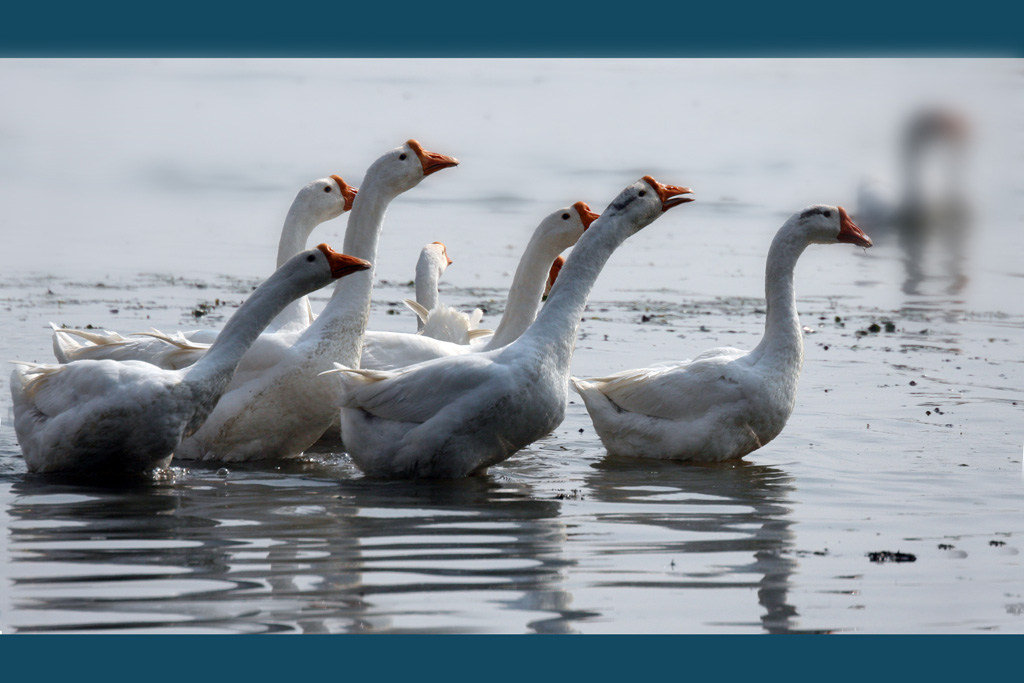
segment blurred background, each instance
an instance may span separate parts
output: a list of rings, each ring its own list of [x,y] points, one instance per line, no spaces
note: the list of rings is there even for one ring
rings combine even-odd
[[[644,174],[694,188],[698,196],[667,243],[659,243],[641,277],[710,293],[737,294],[733,268],[760,276],[767,241],[787,215],[812,202],[844,205],[875,240],[873,279],[880,278],[895,298],[909,294],[954,293],[985,309],[1024,309],[1008,288],[1021,278],[1020,251],[1023,63],[1019,60],[949,59],[570,59],[118,60],[10,59],[0,61],[0,88],[10,95],[0,114],[0,267],[5,275],[29,272],[132,274],[169,271],[261,276],[269,273],[284,214],[299,187],[316,178],[336,173],[357,186],[366,167],[381,153],[410,138],[463,161],[459,168],[432,178],[391,205],[377,268],[380,279],[409,279],[423,243],[445,240],[455,264],[444,277],[452,286],[507,286],[524,243],[542,215],[580,199],[600,211],[624,185]],[[341,243],[345,218],[321,226],[311,239]],[[608,275],[597,286],[611,290]]]

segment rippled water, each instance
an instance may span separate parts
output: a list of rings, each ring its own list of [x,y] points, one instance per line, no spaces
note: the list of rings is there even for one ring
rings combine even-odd
[[[763,328],[763,259],[770,237],[789,213],[815,201],[852,205],[857,178],[871,166],[895,167],[894,134],[905,108],[941,93],[969,110],[978,131],[975,207],[967,285],[957,291],[949,274],[930,262],[929,279],[908,285],[897,246],[883,234],[866,253],[846,245],[808,248],[796,272],[801,318],[809,333],[797,407],[782,436],[743,461],[703,467],[607,457],[579,400],[554,433],[478,478],[445,482],[366,481],[344,454],[322,450],[277,467],[188,467],[152,483],[85,483],[27,474],[13,431],[7,377],[0,379],[0,624],[2,632],[543,632],[547,633],[1024,632],[1022,425],[1024,310],[1020,297],[1021,62],[745,61],[291,61],[0,61],[0,85],[34,94],[0,114],[0,199],[3,205],[0,301],[5,359],[49,360],[48,321],[129,331],[218,325],[268,271],[285,209],[299,185],[334,172],[357,184],[366,164],[410,136],[463,161],[460,168],[433,176],[393,204],[382,236],[371,328],[412,331],[416,323],[401,304],[421,245],[444,239],[454,260],[441,285],[447,303],[487,309],[485,323],[495,324],[519,255],[537,220],[554,208],[582,198],[598,210],[624,185],[644,174],[695,188],[699,197],[627,241],[602,273],[581,329],[572,371],[582,376],[688,357],[715,345],[755,345]],[[313,237],[340,245],[343,221],[319,228]],[[914,562],[873,562],[872,552],[912,553]],[[197,320],[192,311],[217,300],[228,303]],[[59,107],[79,113],[56,126]]]

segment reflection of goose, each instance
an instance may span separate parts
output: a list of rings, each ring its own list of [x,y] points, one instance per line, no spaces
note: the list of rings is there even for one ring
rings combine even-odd
[[[265,335],[241,363],[237,375],[204,425],[191,437],[184,439],[175,454],[178,458],[229,461],[277,459],[298,455],[312,445],[329,428],[337,415],[334,398],[338,385],[317,376],[337,362],[358,366],[363,336],[369,315],[373,270],[339,282],[331,299],[312,325],[300,333],[281,332]],[[344,243],[348,254],[360,255],[373,262],[385,214],[390,201],[419,184],[428,174],[457,165],[456,159],[425,151],[414,139],[378,158],[368,169],[360,192],[356,197]]]
[[[793,477],[776,467],[736,461],[697,466],[667,461],[653,465],[648,461],[610,456],[593,465],[584,480],[586,497],[596,509],[592,523],[602,525],[604,534],[616,538],[644,538],[644,544],[631,552],[644,555],[644,563],[620,559],[617,566],[630,568],[621,578],[602,571],[603,581],[621,590],[656,589],[664,598],[646,603],[641,619],[653,630],[662,622],[681,632],[705,632],[716,626],[757,625],[756,611],[760,605],[760,628],[769,633],[796,632],[796,609],[789,602],[791,579],[799,564],[792,556],[794,539],[790,497],[795,487]],[[680,610],[681,605],[702,604],[698,594],[716,595],[714,611]],[[757,604],[745,597],[757,590]],[[746,562],[732,560],[744,555],[752,559]],[[587,528],[581,525],[578,533],[585,536]],[[663,564],[652,560],[664,557]]]
[[[54,354],[60,363],[84,359],[142,360],[167,369],[178,369],[193,364],[217,337],[218,330],[205,329],[167,334],[153,331],[129,338],[115,332],[63,329],[51,324],[54,328],[53,341]],[[280,267],[294,255],[304,250],[309,235],[316,226],[351,209],[357,190],[345,182],[340,176],[334,175],[309,183],[298,192],[287,213],[280,238],[276,266]],[[307,297],[303,296],[287,306],[268,326],[267,330],[288,329],[304,329],[312,322],[313,316]]]
[[[403,477],[458,477],[480,473],[553,430],[564,418],[569,370],[582,311],[599,273],[615,249],[627,238],[649,224],[671,207],[692,200],[679,195],[691,193],[689,189],[663,185],[648,176],[623,190],[604,213],[578,241],[540,314],[530,328],[508,346],[492,351],[440,358],[393,371],[362,370],[337,366],[345,389],[340,397],[342,433],[348,453],[363,472],[376,476]]]
[[[868,248],[872,243],[850,219],[842,207],[816,205],[794,214],[778,231],[768,252],[765,281],[767,309],[765,332],[759,345],[749,353],[729,347],[710,349],[691,360],[572,382],[584,401],[603,444],[610,453],[653,458],[711,461],[742,457],[769,442],[781,432],[793,409],[803,358],[802,332],[795,304],[794,271],[798,258],[809,244],[851,243]]]
[[[184,370],[166,370],[141,361],[82,360],[60,365],[23,364],[12,373],[11,384],[17,434],[30,472],[137,473],[166,466],[180,440],[198,430],[219,400],[242,357],[255,338],[288,303],[339,278],[371,267],[367,261],[333,252],[326,244],[293,257],[250,295],[246,302],[236,311],[201,361]]]
[[[171,486],[135,488],[73,485],[47,477],[16,477],[11,504],[0,509],[12,562],[3,566],[8,585],[2,601],[14,608],[4,614],[5,632],[95,631],[180,633],[329,632],[428,632],[529,629],[537,618],[575,615],[564,607],[572,599],[561,590],[574,560],[565,556],[566,533],[559,515],[560,502],[543,498],[527,483],[474,478],[451,482],[373,482],[362,479],[348,463],[318,470],[316,462],[282,462],[282,473],[270,477],[265,470],[232,467],[227,479],[201,467],[191,469]],[[483,589],[495,599],[478,600]]]
[[[370,331],[365,336],[361,368],[389,370],[441,357],[498,349],[517,339],[533,322],[540,307],[544,285],[548,275],[548,266],[561,252],[574,244],[597,217],[583,201],[551,213],[537,226],[522,256],[512,281],[504,313],[493,335],[486,343],[467,345],[445,342],[418,335],[389,332]]]
[[[962,263],[969,220],[969,210],[963,177],[968,129],[965,119],[956,113],[941,109],[930,109],[919,112],[908,121],[901,146],[902,185],[898,190],[873,177],[863,179],[858,189],[857,222],[874,235],[881,235],[884,242],[887,235],[895,234],[902,251],[906,277],[903,287],[905,293],[916,293],[918,286],[925,276],[923,264],[926,246],[934,239],[940,240],[948,274],[953,280],[949,288],[953,293],[960,290],[967,282]]]
[[[405,304],[417,315],[418,333],[431,338],[458,344],[469,344],[472,340],[492,334],[492,330],[478,328],[483,316],[483,311],[477,307],[470,315],[439,302],[438,281],[452,261],[448,255],[446,246],[441,242],[433,242],[422,249],[417,264],[415,282],[416,300],[404,299]]]

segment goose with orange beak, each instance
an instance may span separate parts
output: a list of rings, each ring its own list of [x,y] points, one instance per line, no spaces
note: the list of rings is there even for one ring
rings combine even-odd
[[[197,329],[167,334],[154,330],[124,336],[114,331],[65,329],[51,324],[54,330],[52,339],[54,354],[60,363],[86,359],[141,360],[166,369],[177,369],[189,366],[201,357],[219,334],[218,329]],[[282,228],[275,267],[280,267],[295,254],[304,250],[310,234],[319,225],[351,210],[358,190],[336,174],[311,182],[298,191],[288,211]],[[268,326],[269,331],[306,329],[315,319],[307,297],[303,296],[289,304]]]
[[[336,252],[324,244],[292,257],[248,297],[245,303],[233,314],[209,350],[196,364],[182,370],[167,370],[142,361],[84,360],[48,365],[19,363],[10,380],[17,434],[29,471],[109,477],[113,475],[142,475],[167,466],[182,439],[200,429],[224,393],[242,356],[259,334],[288,302],[337,280],[370,268],[369,261]]]
[[[796,307],[794,267],[808,245],[847,243],[867,248],[873,244],[842,207],[815,204],[792,215],[778,231],[768,251],[765,284],[767,312],[763,339],[749,352],[733,348],[714,348],[686,361],[663,363],[651,368],[628,370],[603,377],[572,380],[575,390],[581,395],[602,442],[610,454],[677,460],[714,461],[740,458],[768,443],[781,432],[793,410],[803,361],[803,334]]]
[[[666,210],[689,200],[690,189],[660,184],[648,176],[625,188],[577,242],[539,315],[527,331],[507,346],[491,351],[441,358],[392,371],[353,369],[340,366],[324,376],[342,379],[341,418],[345,448],[354,461],[368,476],[406,478],[450,478],[479,474],[554,430],[564,419],[570,366],[580,319],[592,287],[605,263],[623,241],[664,214]]]
[[[373,269],[342,279],[322,312],[309,327],[297,334],[283,332],[261,336],[245,356],[222,399],[201,429],[183,441],[175,453],[176,459],[230,462],[279,459],[298,456],[314,443],[332,426],[337,416],[335,396],[338,389],[318,376],[337,362],[358,368],[371,304]],[[459,164],[455,158],[426,150],[414,139],[379,156],[368,168],[355,200],[344,241],[344,252],[374,262],[386,212],[391,202],[442,170]]]

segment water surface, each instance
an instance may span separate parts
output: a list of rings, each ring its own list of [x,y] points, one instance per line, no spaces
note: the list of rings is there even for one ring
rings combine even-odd
[[[855,206],[859,178],[880,172],[899,184],[899,126],[916,107],[934,103],[961,109],[973,125],[971,166],[965,180],[974,211],[961,283],[932,249],[923,279],[908,281],[897,240],[881,232],[868,252],[846,245],[810,247],[796,270],[806,358],[795,413],[778,439],[740,462],[699,466],[608,457],[578,399],[557,431],[478,478],[444,482],[384,482],[365,479],[344,454],[323,448],[282,466],[181,467],[160,480],[134,483],[73,481],[27,474],[13,431],[7,375],[0,380],[0,631],[9,632],[220,633],[467,632],[618,633],[1024,633],[1022,447],[1024,306],[1020,295],[1023,62],[991,60],[907,61],[865,60],[283,60],[5,60],[0,62],[3,91],[24,93],[0,113],[0,313],[4,359],[50,361],[49,322],[132,331],[218,326],[270,270],[284,212],[301,184],[336,172],[357,186],[369,162],[410,137],[462,161],[393,202],[381,240],[371,328],[414,331],[415,319],[402,305],[421,246],[442,239],[454,260],[441,285],[446,303],[486,309],[485,324],[495,325],[520,254],[537,221],[554,209],[582,199],[600,211],[622,187],[644,174],[696,189],[698,201],[676,209],[625,243],[604,269],[581,326],[572,372],[581,377],[689,357],[713,346],[754,347],[763,329],[763,259],[772,235],[790,213],[815,202]],[[322,225],[312,239],[341,245],[344,220]],[[912,554],[915,562],[872,562],[881,551]]]

